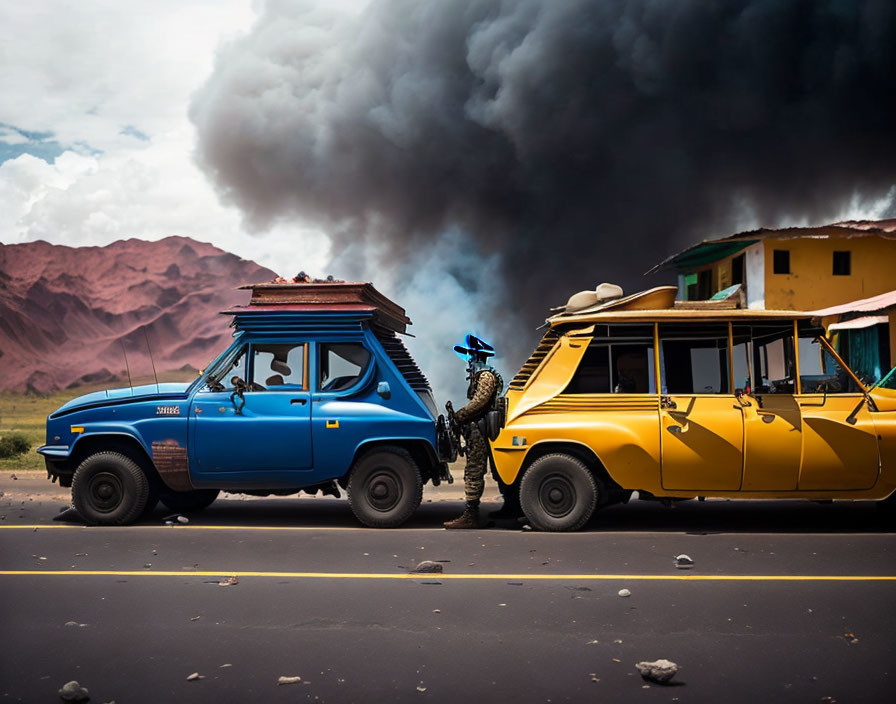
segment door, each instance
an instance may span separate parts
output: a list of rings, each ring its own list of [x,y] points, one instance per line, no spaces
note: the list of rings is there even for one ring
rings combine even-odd
[[[665,490],[708,491],[738,491],[742,485],[744,421],[730,386],[727,324],[659,325],[662,388],[660,419],[662,485]]]
[[[800,374],[803,392],[797,398],[801,413],[803,429],[803,454],[799,477],[799,489],[804,490],[860,490],[872,487],[877,480],[879,472],[878,442],[870,412],[861,385],[825,344],[814,336],[800,337]]]
[[[316,344],[315,382],[312,401],[314,418],[312,428],[317,466],[326,478],[341,476],[349,467],[356,448],[372,435],[394,432],[394,423],[399,419],[395,411],[387,406],[368,402],[367,397],[375,392],[371,382],[375,372],[374,358],[361,341],[323,341]]]
[[[737,401],[744,418],[744,466],[742,491],[793,491],[797,489],[802,452],[802,427],[801,412],[793,392],[794,369],[793,326],[792,321],[733,327],[733,362]]]
[[[307,345],[303,342],[270,344],[250,344],[242,351],[233,369],[222,382],[225,390],[206,388],[195,393],[191,406],[191,464],[200,474],[234,473],[234,481],[251,481],[255,472],[310,469],[312,465],[311,412],[310,394],[307,385]],[[233,380],[234,375],[246,385],[241,398]]]

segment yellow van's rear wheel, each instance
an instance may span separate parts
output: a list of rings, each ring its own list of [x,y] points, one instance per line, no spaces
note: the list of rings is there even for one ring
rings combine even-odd
[[[533,462],[524,474],[520,484],[520,500],[523,511],[533,527],[545,531],[571,531],[580,529],[590,518],[597,504],[598,496],[598,486],[593,475],[586,465],[576,458],[562,453],[553,453],[542,457]]]

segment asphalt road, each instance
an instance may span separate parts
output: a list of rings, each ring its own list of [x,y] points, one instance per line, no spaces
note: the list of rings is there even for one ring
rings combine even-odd
[[[890,702],[896,678],[896,537],[870,505],[693,501],[670,510],[644,501],[603,511],[579,534],[539,534],[511,522],[480,531],[446,532],[440,524],[462,510],[458,486],[425,493],[425,502],[407,528],[385,531],[358,528],[345,501],[329,499],[222,499],[185,525],[165,526],[163,508],[139,525],[126,528],[89,528],[52,521],[67,497],[37,475],[0,479],[0,620],[4,646],[0,664],[0,701],[53,702],[62,684],[74,678],[89,689],[92,702],[464,702],[579,702],[583,701],[778,702]],[[641,680],[635,662],[668,657],[682,667],[670,687]],[[443,574],[410,574],[420,560],[440,561]],[[692,570],[677,570],[673,558],[683,552],[694,559]],[[279,676],[301,676],[302,683],[277,685]]]

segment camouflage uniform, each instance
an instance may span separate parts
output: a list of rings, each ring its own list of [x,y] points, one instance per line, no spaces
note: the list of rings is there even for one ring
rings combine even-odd
[[[455,413],[455,419],[464,429],[466,460],[464,475],[465,501],[479,501],[484,491],[484,477],[488,460],[488,450],[487,441],[480,431],[477,423],[494,405],[494,401],[499,389],[499,378],[496,372],[489,369],[485,369],[476,373],[471,381],[467,394],[469,401],[464,407]]]
[[[479,504],[484,488],[484,477],[488,460],[488,445],[478,423],[487,413],[495,407],[495,401],[503,385],[501,378],[496,371],[489,367],[473,373],[467,395],[469,402],[454,414],[454,420],[461,428],[465,438],[466,463],[464,473],[464,483],[466,507],[463,515],[457,519],[445,523],[445,528],[473,528],[481,526],[479,515]]]

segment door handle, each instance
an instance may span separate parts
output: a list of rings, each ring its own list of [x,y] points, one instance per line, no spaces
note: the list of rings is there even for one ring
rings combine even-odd
[[[307,402],[307,399],[301,398],[295,398],[290,401],[291,405],[299,404],[304,406]]]
[[[757,414],[761,419],[764,423],[769,424],[773,422],[776,418],[776,414],[772,412],[757,411]]]
[[[661,395],[660,400],[660,404],[661,408],[670,409],[676,409],[677,407],[676,402],[666,395]]]

